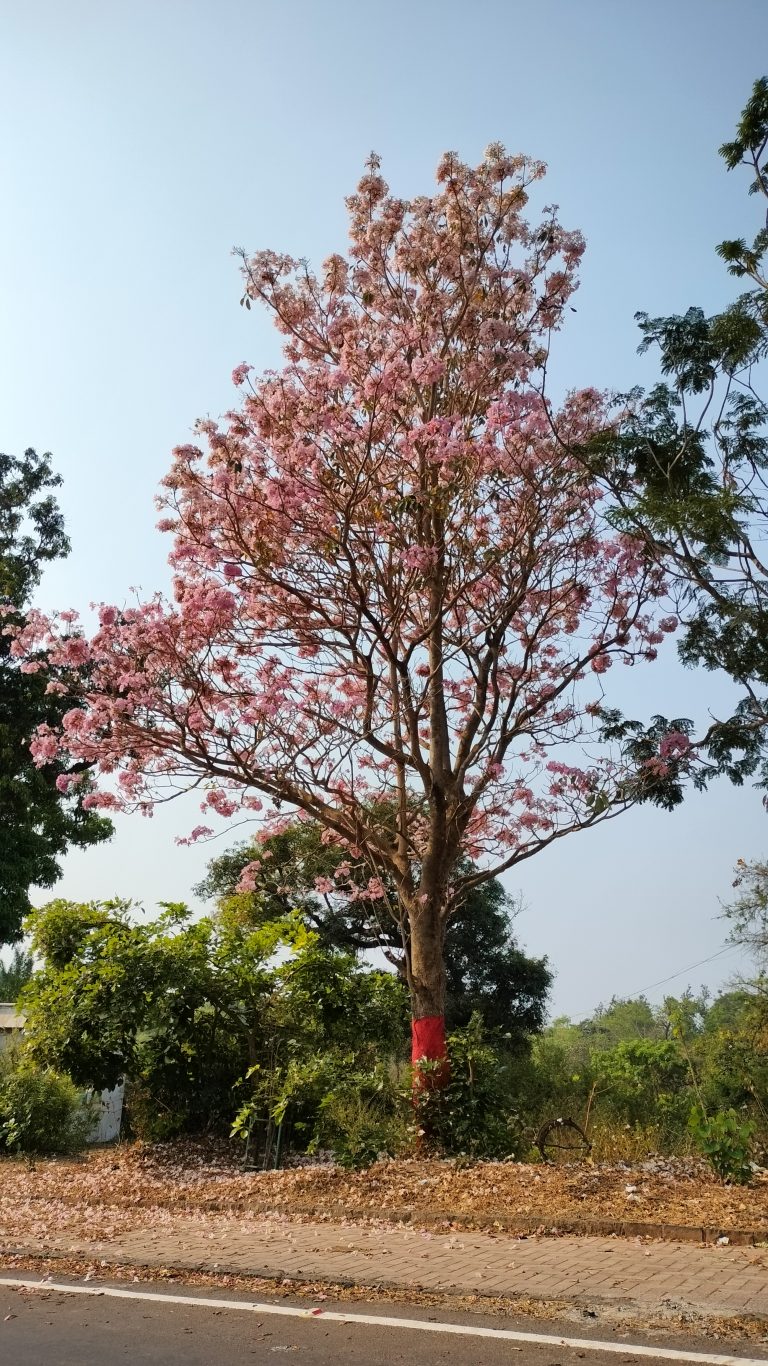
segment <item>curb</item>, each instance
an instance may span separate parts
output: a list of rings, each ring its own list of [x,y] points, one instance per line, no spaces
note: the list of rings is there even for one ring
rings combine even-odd
[[[469,1230],[512,1233],[521,1236],[585,1236],[638,1238],[711,1245],[723,1239],[733,1246],[758,1246],[768,1242],[768,1230],[741,1229],[597,1218],[555,1217],[554,1222],[544,1223],[541,1217],[508,1215],[502,1212],[482,1214],[445,1210],[420,1210],[374,1207],[361,1207],[351,1210],[340,1203],[320,1206],[294,1204],[287,1210],[267,1201],[250,1201],[239,1207],[212,1202],[203,1207],[213,1212],[233,1214],[241,1210],[250,1214],[298,1215],[329,1224],[336,1218],[354,1223],[368,1220],[412,1224],[422,1227],[440,1228],[459,1227]]]
[[[283,1206],[267,1199],[246,1199],[227,1201],[210,1198],[195,1202],[193,1208],[202,1212],[236,1217],[241,1214],[261,1215],[290,1219],[295,1216],[322,1224],[340,1221],[351,1223],[406,1224],[439,1230],[459,1228],[469,1231],[506,1232],[520,1237],[535,1236],[581,1236],[638,1238],[705,1245],[721,1242],[736,1246],[768,1246],[768,1229],[731,1228],[714,1225],[691,1225],[630,1219],[590,1218],[538,1214],[518,1215],[497,1211],[476,1213],[437,1208],[416,1209],[381,1206],[362,1206],[350,1208],[339,1200],[321,1204],[299,1203]],[[169,1213],[188,1214],[191,1207],[181,1204],[177,1207],[169,1206]]]

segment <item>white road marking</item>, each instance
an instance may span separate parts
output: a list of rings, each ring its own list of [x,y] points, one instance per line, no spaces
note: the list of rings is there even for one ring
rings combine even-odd
[[[645,1345],[526,1332],[514,1330],[389,1316],[339,1312],[268,1303],[172,1294],[108,1287],[0,1277],[0,1286],[96,1297],[105,1297],[280,1316],[325,1322],[364,1325],[512,1342],[532,1345],[567,1348],[678,1362],[696,1363],[700,1366],[768,1366],[768,1358],[696,1352]]]

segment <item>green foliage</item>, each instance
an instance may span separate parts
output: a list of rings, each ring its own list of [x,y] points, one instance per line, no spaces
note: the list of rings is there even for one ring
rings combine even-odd
[[[591,1018],[584,1022],[581,1028],[592,1049],[610,1049],[621,1043],[640,1040],[654,1040],[664,1037],[664,1023],[643,996],[635,999],[613,998],[607,1006],[601,1004]]]
[[[23,992],[20,1003],[26,1015],[26,1050],[41,1065],[48,1063],[71,1075],[78,1084],[99,1090],[114,1087],[126,1072],[138,1069],[139,1032],[146,1022],[149,1002],[176,1001],[194,987],[192,954],[184,955],[174,982],[170,952],[164,959],[157,943],[163,932],[158,924],[148,927],[131,924],[129,904],[117,902],[78,904],[58,899],[31,914],[27,922],[34,952],[42,957],[42,965]]]
[[[297,821],[281,833],[254,844],[241,843],[212,861],[205,879],[196,890],[199,895],[216,899],[227,916],[255,926],[297,912],[324,948],[350,953],[381,949],[391,964],[404,976],[404,957],[400,928],[385,906],[353,897],[355,868],[347,879],[334,877],[341,859],[339,849],[323,841],[323,828],[313,821]],[[508,1033],[510,1049],[526,1049],[528,1036],[541,1030],[552,976],[546,959],[530,958],[517,946],[511,927],[517,907],[500,882],[495,878],[472,889],[448,923],[445,946],[447,981],[446,1016],[449,1028],[467,1024],[474,1011],[480,1011],[487,1025]],[[254,891],[241,893],[236,891],[244,867],[256,861]],[[334,893],[317,893],[314,881],[321,878],[334,882]],[[468,860],[460,863],[456,872],[464,877],[474,867]],[[396,902],[395,890],[390,888],[390,901]]]
[[[684,1129],[690,1108],[688,1064],[678,1042],[672,1039],[655,1041],[638,1039],[620,1042],[613,1048],[593,1055],[594,1077],[602,1097],[602,1109],[624,1123],[633,1126],[644,1125],[651,1117],[661,1131],[673,1137]]]
[[[399,1125],[396,1112],[385,1104],[380,1097],[364,1094],[368,1087],[352,1085],[330,1092],[324,1097],[320,1111],[314,1150],[321,1146],[330,1147],[338,1164],[353,1169],[365,1168],[382,1156],[395,1156],[404,1141],[404,1126]]]
[[[531,958],[519,948],[512,932],[512,918],[516,911],[510,898],[497,878],[474,888],[464,904],[448,924],[445,947],[446,973],[446,1020],[449,1030],[468,1026],[473,1015],[479,1014],[488,1029],[502,1031],[507,1051],[518,1052],[529,1047],[529,1038],[542,1030],[552,976],[546,958]]]
[[[509,1060],[501,1050],[499,1036],[487,1030],[479,1013],[475,1013],[465,1027],[452,1031],[447,1041],[451,1072],[446,1084],[438,1085],[441,1063],[420,1063],[421,1083],[414,1091],[417,1121],[424,1136],[443,1153],[472,1159],[521,1157],[529,1147],[515,1102]]]
[[[0,1150],[32,1154],[62,1154],[80,1151],[94,1122],[94,1108],[87,1104],[70,1078],[52,1069],[36,1067],[21,1055],[12,1054],[0,1055]]]
[[[345,1059],[348,1071],[373,1069],[378,1058],[402,1050],[406,1029],[405,992],[394,975],[366,970],[353,957],[325,949],[296,916],[254,927],[225,918],[192,922],[186,907],[169,904],[155,920],[139,920],[129,904],[116,902],[79,905],[56,900],[29,918],[33,947],[44,961],[21,997],[27,1017],[26,1050],[31,1058],[69,1072],[78,1084],[100,1090],[128,1076],[127,1106],[133,1130],[148,1138],[166,1138],[184,1130],[228,1130],[236,1113],[281,1115],[292,1100],[317,1107],[322,1094],[309,1092],[306,1075],[327,1053]]]
[[[725,1182],[736,1184],[747,1184],[752,1180],[751,1149],[755,1126],[732,1108],[706,1117],[699,1109],[692,1110],[689,1123],[691,1131],[700,1150],[706,1156],[717,1175]]]
[[[605,722],[637,765],[637,797],[671,807],[680,799],[687,780],[702,786],[719,773],[738,784],[751,777],[768,787],[768,576],[762,551],[768,523],[765,477],[768,457],[765,402],[759,392],[760,364],[768,354],[768,221],[763,220],[750,246],[744,237],[722,242],[717,250],[731,272],[751,287],[722,312],[710,317],[698,306],[680,315],[659,316],[637,313],[641,336],[640,351],[655,351],[662,380],[646,393],[639,389],[618,397],[621,420],[592,444],[586,456],[614,496],[614,523],[643,541],[648,551],[670,574],[683,627],[678,650],[684,663],[726,672],[739,686],[741,696],[730,716],[718,719],[694,748],[670,751],[659,765],[659,744],[667,733],[692,737],[691,722],[657,717],[650,729],[607,712]],[[745,165],[751,173],[749,191],[768,200],[768,79],[757,80],[739,121],[735,138],[719,149],[729,170]]]
[[[406,1104],[396,1068],[386,1063],[375,1064],[372,1070],[354,1070],[354,1065],[359,1059],[348,1058],[348,1066],[333,1066],[334,1075],[326,1075],[309,1150],[331,1149],[340,1165],[355,1168],[365,1167],[383,1155],[394,1156],[407,1146],[409,1137]]]
[[[0,631],[0,944],[19,940],[22,921],[30,909],[29,886],[51,886],[60,876],[59,858],[69,846],[86,847],[111,835],[111,823],[83,805],[88,791],[87,772],[82,765],[67,771],[59,762],[37,768],[28,747],[37,725],[59,726],[63,714],[77,704],[77,679],[53,670],[41,656],[39,672],[22,672],[11,652],[11,638]],[[0,453],[0,608],[3,612],[2,627],[20,626],[45,564],[65,556],[70,551],[61,514],[53,492],[61,481],[52,471],[50,457],[28,449],[20,459]],[[56,781],[69,772],[80,780],[70,793],[60,791]]]
[[[735,1105],[745,1107],[756,1121],[758,1134],[765,1128],[768,1072],[765,1043],[753,1007],[737,1006],[732,992],[709,1004],[706,991],[697,995],[687,992],[655,1009],[642,997],[634,1001],[615,999],[578,1025],[565,1018],[554,1022],[534,1043],[530,1065],[518,1074],[518,1084],[525,1099],[526,1116],[535,1127],[558,1116],[568,1116],[589,1129],[595,1157],[606,1160],[633,1159],[650,1151],[681,1152],[689,1150],[692,1137],[687,1122],[692,1106],[704,1104],[708,1110]],[[728,1028],[716,1023],[724,1014],[730,1023]]]
[[[532,1131],[535,1135],[543,1122],[561,1116],[569,1116],[582,1122],[593,1080],[590,1061],[591,1051],[586,1037],[578,1025],[574,1025],[566,1018],[560,1018],[552,1023],[533,1043],[531,1057],[528,1063],[519,1064],[516,1069],[517,1084]]]
[[[407,1028],[407,999],[402,983],[391,974],[363,970],[353,957],[323,950],[311,934],[302,929],[306,945],[274,970],[272,988],[265,998],[260,1053],[248,1072],[248,1093],[235,1118],[232,1132],[246,1139],[254,1125],[269,1120],[279,1124],[290,1111],[296,1129],[308,1151],[331,1146],[340,1162],[357,1166],[398,1144],[397,1097],[389,1071],[404,1051]]]
[[[30,979],[33,971],[33,963],[32,956],[21,948],[17,946],[14,950],[7,965],[0,960],[0,1001],[12,1003],[16,1001],[22,989]]]
[[[254,1136],[287,1120],[293,1144],[307,1151],[330,1148],[342,1164],[362,1167],[382,1153],[400,1154],[417,1140],[440,1152],[469,1159],[525,1156],[542,1122],[569,1116],[589,1130],[596,1157],[634,1159],[652,1150],[688,1152],[695,1138],[687,1120],[694,1106],[707,1115],[733,1112],[749,1127],[755,1153],[768,1152],[768,998],[759,990],[731,991],[713,1001],[689,991],[654,1008],[644,999],[613,999],[581,1023],[557,1019],[524,1050],[500,1030],[489,1029],[479,1012],[449,1034],[450,1076],[445,1088],[432,1085],[440,1064],[423,1066],[425,1086],[412,1096],[405,1061],[408,1010],[404,985],[396,974],[369,971],[354,955],[327,947],[298,914],[255,925],[228,907],[216,917],[195,921],[181,905],[169,905],[153,920],[123,902],[74,904],[58,899],[29,918],[32,946],[41,964],[25,987],[19,1004],[27,1016],[26,1065],[71,1074],[76,1085],[100,1090],[126,1075],[128,1116],[134,1132],[149,1139],[208,1129]],[[727,1128],[702,1133],[707,1142],[735,1137]]]

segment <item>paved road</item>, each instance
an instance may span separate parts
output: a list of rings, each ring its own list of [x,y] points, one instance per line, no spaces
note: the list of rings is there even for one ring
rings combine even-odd
[[[362,1314],[464,1324],[475,1330],[485,1328],[585,1337],[588,1331],[578,1325],[477,1317],[388,1305],[323,1306],[323,1316],[305,1317],[311,1306],[300,1304],[301,1318],[232,1307],[236,1296],[179,1289],[174,1294],[222,1301],[221,1310],[215,1304],[175,1304],[151,1299],[152,1291],[141,1288],[136,1299],[85,1296],[43,1286],[28,1291],[1,1284],[0,1289],[0,1363],[17,1366],[121,1366],[237,1366],[271,1366],[284,1357],[313,1366],[389,1366],[406,1361],[409,1366],[510,1366],[617,1366],[622,1362],[651,1366],[668,1366],[667,1341],[649,1340],[653,1350],[650,1356],[632,1355],[632,1343],[614,1332],[603,1332],[615,1350],[611,1353],[584,1343],[577,1346],[447,1334],[354,1321]],[[710,1366],[734,1351],[725,1343],[675,1339],[674,1348],[708,1354]],[[768,1361],[764,1348],[736,1347],[737,1357]],[[325,1313],[344,1311],[347,1322],[328,1321]]]

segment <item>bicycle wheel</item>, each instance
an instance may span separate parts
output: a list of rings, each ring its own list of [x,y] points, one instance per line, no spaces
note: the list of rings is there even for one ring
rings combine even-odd
[[[585,1132],[577,1122],[569,1118],[557,1118],[542,1126],[537,1139],[537,1145],[542,1156],[547,1162],[558,1163],[580,1162],[589,1155],[592,1146]]]

